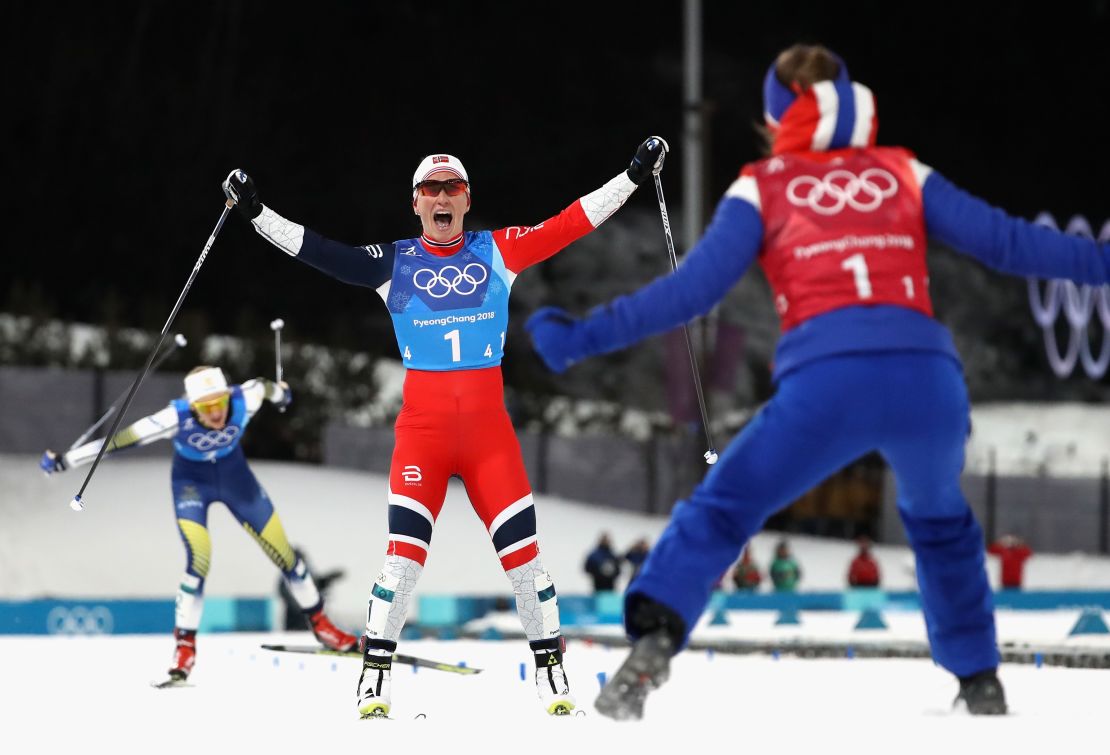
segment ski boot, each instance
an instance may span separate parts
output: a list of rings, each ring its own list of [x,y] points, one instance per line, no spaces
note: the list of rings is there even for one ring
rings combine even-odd
[[[634,643],[631,653],[613,677],[604,687],[595,702],[596,712],[616,720],[638,720],[642,718],[644,705],[649,692],[660,687],[669,677],[669,664],[675,649],[673,641],[665,631],[658,630],[642,637]]]
[[[1008,711],[1003,688],[998,678],[996,669],[989,669],[970,676],[960,678],[960,690],[953,704],[955,708],[962,703],[971,715],[1004,715]]]
[[[575,700],[569,691],[569,684],[563,664],[564,641],[561,636],[553,639],[533,641],[529,643],[534,655],[536,666],[535,680],[539,697],[547,712],[551,715],[558,716],[569,715],[575,707]]]
[[[396,647],[396,642],[381,640],[370,640],[364,636],[359,643],[363,646],[363,665],[356,692],[360,719],[388,718],[391,707],[391,673],[392,657]]]
[[[354,650],[358,643],[358,638],[339,629],[330,621],[321,608],[308,617],[309,623],[316,638],[323,646],[331,650],[342,651]]]
[[[685,623],[679,615],[665,606],[640,595],[629,597],[627,609],[627,630],[634,636],[638,636],[629,655],[613,677],[602,689],[595,703],[595,709],[602,715],[617,720],[637,720],[642,718],[645,701],[651,691],[660,687],[669,677],[671,660],[685,635]]]
[[[179,682],[184,682],[194,667],[196,655],[196,630],[175,629],[174,634],[176,645],[172,664],[168,672],[169,680]]]

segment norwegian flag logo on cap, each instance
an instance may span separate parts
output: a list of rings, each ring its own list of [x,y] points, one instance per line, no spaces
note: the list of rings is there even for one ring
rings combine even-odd
[[[432,162],[433,164],[449,162],[449,157],[444,155],[441,155],[432,157]]]

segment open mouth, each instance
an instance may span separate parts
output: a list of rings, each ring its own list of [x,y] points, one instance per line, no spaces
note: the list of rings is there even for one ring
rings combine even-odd
[[[437,211],[433,213],[433,222],[437,230],[444,231],[448,230],[450,228],[453,218],[453,213],[446,211]]]

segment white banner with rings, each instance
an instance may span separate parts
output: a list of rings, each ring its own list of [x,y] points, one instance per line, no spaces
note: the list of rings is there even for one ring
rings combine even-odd
[[[47,631],[51,634],[75,635],[112,634],[114,623],[111,611],[104,605],[87,606],[61,606],[52,608],[47,617]]]
[[[1036,322],[1042,329],[1048,361],[1055,374],[1060,378],[1066,378],[1072,374],[1077,364],[1081,364],[1088,377],[1094,380],[1101,379],[1110,367],[1110,285],[1097,286],[1079,285],[1067,280],[1052,279],[1047,281],[1042,295],[1038,279],[1030,277],[1028,281],[1029,302]],[[1106,221],[1096,237],[1087,219],[1081,216],[1073,216],[1064,229],[1065,233],[1101,241],[1110,241],[1110,220]],[[1089,333],[1091,320],[1097,311],[1102,331],[1097,357],[1093,352],[1090,341],[1096,337]],[[1061,349],[1057,337],[1056,328],[1061,312],[1068,329],[1066,345]],[[1043,212],[1035,220],[1035,224],[1059,228],[1051,213]]]

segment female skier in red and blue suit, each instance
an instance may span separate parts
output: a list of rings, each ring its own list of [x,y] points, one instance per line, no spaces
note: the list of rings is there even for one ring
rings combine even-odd
[[[392,320],[406,374],[389,479],[389,542],[384,566],[372,587],[366,627],[363,673],[358,688],[358,710],[363,718],[387,715],[391,707],[390,662],[429,549],[433,528],[445,499],[449,477],[461,477],[474,508],[489,533],[502,566],[513,585],[519,617],[535,657],[537,691],[549,714],[566,714],[575,706],[562,664],[562,639],[554,586],[540,559],[533,501],[518,442],[504,404],[501,364],[507,331],[509,293],[516,276],[596,228],[625,203],[636,187],[663,164],[666,142],[654,136],[641,144],[629,168],[547,220],[532,226],[514,226],[492,231],[465,232],[462,223],[472,204],[469,176],[459,158],[446,154],[428,155],[419,165],[412,180],[412,207],[424,230],[419,237],[357,247],[333,241],[280,216],[260,202],[252,180],[241,171],[233,171],[223,186],[262,236],[287,253],[344,282],[374,289],[385,303]]]
[[[764,269],[783,330],[774,358],[775,394],[733,442],[688,499],[675,506],[669,525],[626,595],[625,620],[629,637],[642,640],[598,699],[597,710],[617,718],[639,717],[648,691],[666,676],[669,655],[684,647],[715,583],[769,517],[837,470],[870,451],[882,454],[897,481],[897,506],[916,557],[916,570],[933,659],[961,680],[959,697],[973,713],[1003,713],[1007,706],[995,671],[999,661],[991,593],[984,567],[983,534],[959,487],[970,413],[961,363],[948,330],[933,317],[926,263],[926,235],[1003,272],[1103,285],[1110,279],[1110,248],[1017,219],[962,191],[904,148],[875,146],[877,121],[874,97],[866,87],[850,80],[845,63],[822,46],[797,46],[782,53],[765,76],[764,116],[772,139],[770,157],[745,166],[720,202],[710,226],[675,271],[576,320],[555,307],[538,311],[527,324],[537,350],[551,369],[561,371],[587,356],[614,351],[708,313],[755,261]]]

